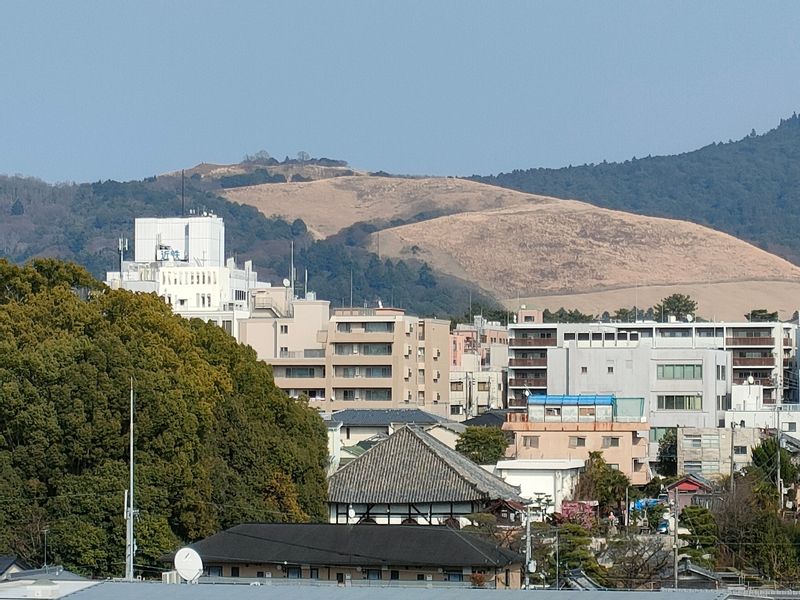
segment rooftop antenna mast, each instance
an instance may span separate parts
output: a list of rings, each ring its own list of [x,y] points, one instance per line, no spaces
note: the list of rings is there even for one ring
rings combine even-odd
[[[125,500],[126,538],[125,575],[125,579],[129,581],[134,581],[134,558],[136,547],[134,532],[134,520],[138,512],[135,508],[134,501],[134,399],[133,376],[130,379],[130,412],[129,435],[129,487],[126,491]]]
[[[291,299],[294,299],[295,295],[295,278],[294,255],[294,242],[292,239],[291,244],[291,252],[290,267],[291,271],[290,273],[291,295]]]
[[[120,282],[123,277],[123,253],[128,250],[128,238],[118,238],[118,248],[120,259],[119,266],[120,264]]]
[[[181,175],[181,194],[182,210],[181,217],[185,216],[185,172],[182,168]]]

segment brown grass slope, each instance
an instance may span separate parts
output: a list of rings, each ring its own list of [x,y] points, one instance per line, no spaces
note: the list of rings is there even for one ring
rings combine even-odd
[[[529,304],[543,307],[574,306],[594,313],[634,304],[637,295],[642,306],[651,304],[674,291],[697,294],[709,314],[726,319],[741,319],[742,313],[757,306],[789,311],[800,296],[800,268],[731,236],[688,222],[640,216],[596,207],[587,203],[531,195],[462,180],[445,178],[402,179],[358,176],[302,183],[270,184],[227,190],[226,198],[259,208],[264,214],[303,219],[319,237],[326,237],[358,221],[408,220],[422,212],[444,216],[382,230],[371,237],[371,249],[386,257],[425,259],[434,269],[473,282],[500,299],[526,298]]]
[[[484,210],[531,203],[547,204],[559,201],[464,180],[446,178],[417,178],[409,179],[362,176],[351,176],[304,183],[268,184],[229,189],[222,195],[232,201],[253,206],[268,216],[281,216],[290,220],[301,218],[318,237],[327,237],[359,221],[410,219],[419,213],[434,212],[441,214]]]
[[[484,289],[501,298],[584,292],[638,285],[644,286],[753,280],[773,280],[800,281],[800,268],[729,235],[687,222],[641,216],[598,208],[578,201],[561,201],[548,204],[509,207],[503,209],[452,215],[382,231],[380,237],[382,253],[400,257],[414,255],[429,262],[432,267],[460,276],[468,274]]]

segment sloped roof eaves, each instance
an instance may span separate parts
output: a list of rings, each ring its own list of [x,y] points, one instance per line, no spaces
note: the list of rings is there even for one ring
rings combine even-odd
[[[518,554],[491,544],[476,536],[443,527],[411,526],[307,524],[241,524],[191,545],[206,562],[275,563],[352,566],[384,565],[455,566],[504,566],[522,560]]]
[[[426,433],[407,427],[397,432],[336,472],[329,479],[329,502],[348,503],[373,503],[392,504],[446,502],[469,502],[501,498],[519,500],[518,490],[492,474],[487,473],[480,467]]]

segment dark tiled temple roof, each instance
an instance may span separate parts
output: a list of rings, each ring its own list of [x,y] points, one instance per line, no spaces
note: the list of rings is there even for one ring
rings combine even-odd
[[[493,544],[479,536],[445,527],[397,525],[278,524],[246,523],[231,528],[190,545],[199,553],[205,565],[217,562],[230,563],[331,565],[342,566],[386,566],[393,565],[498,567],[522,561],[522,557],[516,553]],[[161,560],[171,560],[169,554]]]
[[[333,474],[329,479],[329,502],[346,503],[369,503],[394,504],[436,502],[485,501],[498,499],[520,501],[519,490],[479,466],[430,435],[414,427],[404,427]]]

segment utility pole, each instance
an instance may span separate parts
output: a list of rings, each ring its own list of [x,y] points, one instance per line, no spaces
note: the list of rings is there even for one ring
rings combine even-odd
[[[530,525],[531,515],[530,504],[526,504],[526,536],[525,559],[525,566],[524,589],[529,589],[530,580],[529,582],[531,554],[531,529]]]
[[[134,502],[134,400],[133,377],[130,378],[130,412],[129,435],[129,488],[126,492],[125,507],[125,516],[127,524],[126,533],[126,550],[125,579],[129,581],[134,581],[134,558],[136,547],[134,532],[134,520],[136,513]]]
[[[735,488],[735,481],[734,483],[735,473],[734,459],[735,453],[735,443],[734,439],[735,435],[735,429],[736,423],[732,421],[731,424],[731,431],[730,456],[731,460],[730,475],[730,486],[729,486],[731,497],[733,495]]]
[[[556,590],[560,590],[560,575],[559,571],[560,567],[559,550],[560,545],[559,534],[559,530],[557,526],[556,527],[556,572],[555,580]]]
[[[779,515],[782,511],[783,507],[783,485],[781,473],[781,434],[780,411],[780,406],[776,405],[777,417],[777,472],[776,476],[777,480],[777,486],[779,498]]]
[[[676,486],[674,493],[674,500],[673,523],[674,524],[673,537],[674,565],[674,589],[678,590],[678,514],[679,510],[678,499],[678,486]]]
[[[123,277],[123,265],[124,251],[128,250],[128,238],[119,238],[118,241],[119,260],[120,280],[121,284]]]

